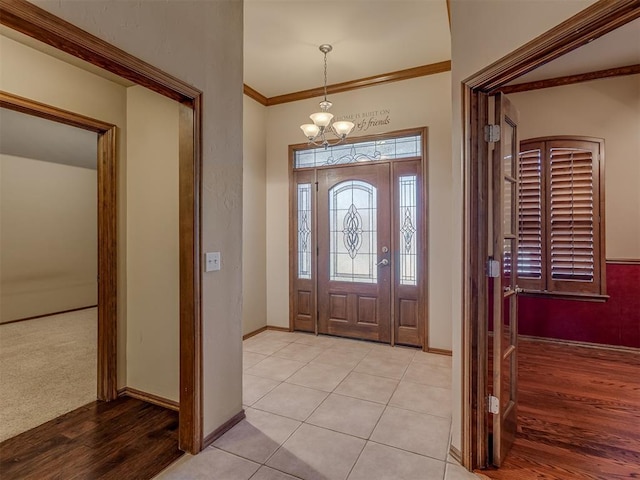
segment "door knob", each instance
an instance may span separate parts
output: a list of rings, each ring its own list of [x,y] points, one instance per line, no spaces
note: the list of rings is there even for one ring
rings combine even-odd
[[[385,266],[389,265],[389,261],[386,259],[382,259],[381,261],[376,264],[376,266]]]

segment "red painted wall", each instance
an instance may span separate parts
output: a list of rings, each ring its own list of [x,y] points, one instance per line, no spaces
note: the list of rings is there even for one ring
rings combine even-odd
[[[548,298],[519,296],[519,333],[525,335],[602,344],[640,348],[640,264],[624,264],[607,262],[607,294],[611,297],[604,303]]]

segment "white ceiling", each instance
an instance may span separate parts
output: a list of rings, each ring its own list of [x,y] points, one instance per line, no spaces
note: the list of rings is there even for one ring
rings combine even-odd
[[[244,0],[244,83],[268,97],[319,87],[323,81],[323,56],[317,47],[326,42],[333,46],[333,51],[328,54],[328,83],[333,84],[443,61],[451,59],[450,38],[446,0],[329,0],[320,2],[308,0]]]
[[[97,134],[93,132],[3,108],[0,108],[0,153],[10,155],[72,166],[93,169],[97,169]]]

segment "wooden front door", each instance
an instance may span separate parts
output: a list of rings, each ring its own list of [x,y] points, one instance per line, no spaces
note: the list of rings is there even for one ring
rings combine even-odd
[[[391,342],[391,288],[390,163],[383,163],[318,170],[318,311],[319,315],[318,332],[384,342]]]

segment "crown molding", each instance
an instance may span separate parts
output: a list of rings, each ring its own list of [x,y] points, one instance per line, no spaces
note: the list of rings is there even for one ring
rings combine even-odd
[[[327,85],[327,94],[334,94],[378,85],[446,72],[451,71],[451,60],[435,63],[363,78],[337,84]],[[324,88],[320,87],[271,97],[266,97],[258,92],[254,89],[245,84],[244,87],[244,93],[265,106],[270,106],[318,97],[324,95]]]
[[[500,88],[501,92],[508,94],[547,88],[569,85],[599,79],[612,77],[632,75],[640,73],[640,64],[626,66],[608,69],[591,72],[548,79],[511,85],[507,85]]]

